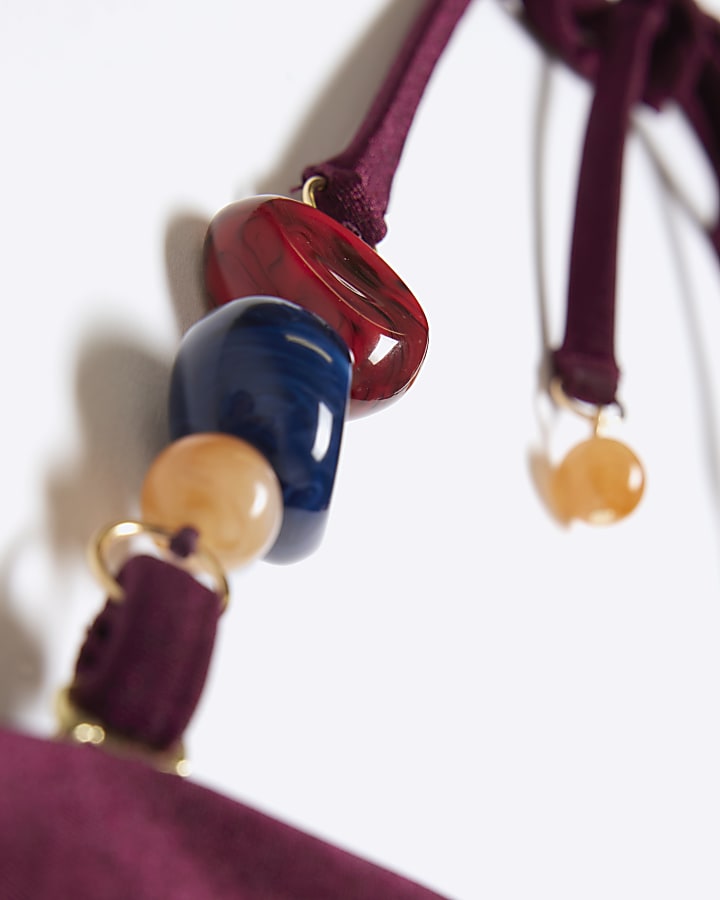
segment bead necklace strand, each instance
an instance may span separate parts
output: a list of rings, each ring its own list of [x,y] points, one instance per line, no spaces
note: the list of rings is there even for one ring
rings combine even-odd
[[[458,609],[453,598],[446,598],[442,600],[444,605],[443,610],[443,614],[445,617],[445,621],[437,624],[440,629],[440,634],[445,635],[449,638],[450,634],[448,633],[452,630],[456,648],[465,646],[463,643],[463,634],[457,635],[457,629],[451,627],[453,620],[458,615]],[[435,703],[429,693],[420,691],[427,698],[429,697],[433,712],[433,718],[436,720],[444,721],[446,726],[448,727],[448,731],[452,734],[452,730],[453,728],[457,729],[457,725],[452,723],[452,717],[448,716],[448,719],[443,719],[441,707],[443,704]],[[415,556],[414,563],[410,563],[410,568],[415,570],[412,578],[403,577],[399,582],[395,582],[400,588],[405,582],[405,584],[409,582],[415,583],[419,580],[424,580],[417,574],[425,558],[425,554],[421,553],[419,557]],[[416,614],[421,621],[430,615],[429,609],[425,610],[425,604],[430,599],[428,596],[421,593],[418,597],[418,607],[416,611]],[[462,726],[460,726],[460,735],[456,731],[453,735],[453,744],[459,737],[463,737],[470,742],[470,746],[474,747],[476,751],[480,749],[476,743],[472,735],[472,728],[464,732]],[[366,426],[375,429],[376,434],[379,426],[372,425],[370,418],[365,422],[352,426],[352,440],[356,440],[363,441],[363,445],[365,440],[359,436],[359,428]],[[281,579],[284,585],[288,585],[291,583],[289,574],[287,574],[281,569],[271,569],[264,579],[269,580],[271,576]],[[254,585],[258,583],[258,578],[251,575],[247,576],[243,576],[237,581],[238,589],[238,596],[244,596],[245,590],[242,586],[244,578],[248,577],[248,582],[250,585]],[[395,442],[400,440],[400,438],[396,438],[392,436],[392,430],[390,420],[388,417],[387,431],[383,433],[383,437],[388,443],[388,450]],[[485,646],[486,640],[480,633],[476,638],[480,645],[477,651],[481,656],[484,649],[486,658],[488,651],[492,652],[490,647]],[[407,422],[406,414],[401,411],[406,401],[403,399],[403,403],[398,405],[393,411],[393,415],[397,414],[400,418],[399,421]],[[257,614],[254,609],[254,604],[252,600],[244,597],[241,603],[248,603],[248,611],[252,617]],[[481,685],[479,688],[480,696],[479,700],[480,708],[483,708],[487,713],[487,705],[485,700],[483,700],[483,696],[482,679],[479,680]],[[510,589],[506,595],[507,588],[502,591],[504,602],[509,603],[518,602],[512,600],[513,593]],[[299,602],[306,603],[310,602],[307,593],[298,597],[297,596],[293,597],[293,602],[296,606]],[[412,399],[414,391],[420,389],[422,390],[419,382],[408,395],[407,402],[411,404],[416,403],[420,403],[420,400],[416,401]],[[383,555],[383,550],[379,547],[373,547],[372,542],[369,543],[369,552],[371,556],[375,553]],[[498,523],[496,521],[496,527],[501,531],[505,530],[504,526],[510,524],[509,519],[507,522],[501,517]],[[295,613],[285,605],[282,605],[286,615],[293,617],[293,621],[298,622],[294,617]],[[460,676],[464,670],[463,665],[455,662],[456,669],[455,676]],[[376,602],[368,599],[370,607],[376,615],[379,609],[379,608]],[[466,548],[465,537],[460,536],[461,546],[463,548],[463,552],[468,552],[470,548],[468,544]],[[536,560],[540,558],[535,555],[535,551],[530,547],[527,552],[529,555],[530,560]],[[611,608],[608,612],[609,619],[612,618],[613,614],[619,612],[611,602]],[[234,653],[236,649],[228,650],[228,646],[230,643],[230,637],[225,639],[224,649]],[[519,708],[522,709],[522,699],[515,695],[513,698],[515,702],[519,704]],[[483,615],[483,621],[477,624],[485,626],[486,634],[488,624],[490,624]],[[612,542],[612,538],[600,538],[599,540],[606,542],[602,546],[606,546]],[[354,450],[347,450],[347,446],[350,442],[349,438],[346,446],[343,451],[343,453],[347,452],[351,454],[358,453]],[[351,653],[355,652],[350,642],[347,643],[347,652]],[[202,734],[202,727],[198,727],[197,731],[196,738],[200,739]],[[410,628],[413,630],[417,629],[417,618],[414,624],[410,622]],[[341,581],[336,589],[339,593],[343,592],[342,582]],[[237,689],[242,692],[246,689],[247,685],[239,685]],[[592,587],[588,595],[588,602],[592,603]],[[553,614],[551,603],[551,608],[545,610],[546,614],[552,616]],[[339,542],[328,535],[333,542],[332,546],[336,547]],[[396,614],[390,609],[387,613],[388,616],[392,618]],[[489,532],[484,532],[487,539],[494,537],[494,534],[490,534]],[[637,532],[637,528],[633,529],[631,525],[631,529],[628,533],[631,535]],[[248,630],[251,628],[251,622],[245,622],[244,625]],[[233,638],[237,639],[240,636],[235,632],[230,632]],[[419,657],[413,655],[411,647],[410,650],[410,657],[413,659],[419,659]],[[479,596],[473,598],[473,602],[480,602],[482,598]],[[331,649],[332,658],[336,660],[337,656],[335,651]],[[463,892],[461,891],[462,896],[471,896],[471,893],[467,891]],[[478,675],[477,669],[473,665],[472,669],[474,676]],[[385,601],[389,606],[392,601],[389,597],[385,597]],[[211,685],[210,692],[210,696],[212,696],[212,692],[217,685]],[[433,601],[436,605],[438,601],[438,596],[433,596]],[[538,523],[543,520],[539,517],[534,527],[538,528]],[[326,609],[326,615],[332,616],[332,612],[328,609]],[[226,626],[230,619],[228,616],[222,626]],[[287,628],[287,624],[283,623],[277,627],[283,628]],[[452,680],[462,683],[462,679],[456,677]],[[261,693],[263,685],[257,686],[257,691]],[[492,20],[492,24],[500,27],[499,22]],[[700,551],[702,548],[698,547],[698,559],[702,555]],[[422,678],[422,674],[418,666],[418,677]],[[453,703],[453,701],[446,698],[444,703]],[[427,406],[427,394],[425,394],[424,404]],[[637,404],[630,404],[633,409],[637,409]],[[467,647],[467,651],[469,652],[471,648],[468,640]],[[418,137],[418,144],[422,146],[422,140]],[[314,566],[314,563],[308,561],[307,565]],[[391,511],[394,516],[396,514],[391,505]],[[638,551],[644,557],[644,552],[642,549]],[[410,702],[409,697],[405,697],[405,702]],[[429,679],[423,683],[429,686]],[[512,582],[512,572],[508,576]],[[487,593],[483,589],[482,593],[483,597]],[[532,651],[528,646],[528,651],[532,656]],[[427,364],[432,365],[432,361],[431,358]],[[88,390],[87,386],[86,386],[80,390]],[[477,542],[476,538],[473,542],[473,547]],[[574,546],[578,545],[578,541],[574,541]],[[398,597],[399,593],[394,593],[393,596]],[[392,755],[392,751],[388,747],[388,752]],[[460,750],[461,758],[463,760],[462,750]],[[440,326],[440,334],[442,334],[442,326]],[[367,538],[367,534],[363,534],[363,538]],[[281,639],[285,644],[285,636]],[[401,203],[398,203],[398,207],[402,208]],[[398,264],[398,269],[404,268]],[[274,696],[280,697],[279,692]],[[640,561],[638,565],[642,566],[642,561]],[[377,652],[377,645],[375,645],[375,652]],[[451,407],[446,404],[446,408],[453,408]],[[398,517],[402,511],[401,509],[398,513]],[[319,575],[320,570],[318,567],[318,579]],[[252,593],[252,588],[251,588],[248,593]],[[364,532],[371,529],[363,529]],[[527,615],[528,610],[525,610],[525,614]],[[632,629],[632,622],[630,622],[630,626]],[[306,588],[306,592],[311,589]],[[567,614],[567,609],[565,609],[565,614]],[[450,889],[452,890],[452,885],[450,885]],[[365,546],[363,549],[368,550]],[[456,263],[456,265],[460,265],[460,263]],[[441,322],[442,320],[442,316],[440,316]],[[663,469],[661,465],[659,469]],[[405,510],[406,514],[409,510]],[[302,576],[298,577],[302,580]],[[496,588],[497,586],[497,582],[495,582]],[[427,545],[423,544],[424,548]],[[362,633],[365,633],[364,628]],[[278,665],[281,663],[278,660]],[[405,270],[408,269],[406,265]],[[347,539],[347,532],[345,536]],[[315,607],[316,611],[317,613],[317,607]],[[477,39],[475,35],[474,39]],[[433,322],[434,320],[434,314],[433,316]],[[404,425],[400,427],[404,428]],[[383,571],[381,567],[380,571]],[[353,613],[355,616],[357,613]],[[516,710],[518,706],[515,706]],[[193,738],[193,744],[195,739]],[[405,609],[404,605],[402,608]],[[348,476],[349,478],[353,476]]]

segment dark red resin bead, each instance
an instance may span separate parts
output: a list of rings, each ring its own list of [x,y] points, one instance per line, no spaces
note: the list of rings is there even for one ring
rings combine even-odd
[[[428,342],[428,324],[423,311],[409,289],[374,250],[334,220],[313,207],[289,198],[265,195],[234,203],[220,211],[210,223],[204,250],[205,283],[212,303],[217,306],[238,298],[253,295],[267,295],[290,300],[321,317],[340,334],[350,348],[354,360],[350,412],[356,418],[402,395],[414,380],[426,354]]]

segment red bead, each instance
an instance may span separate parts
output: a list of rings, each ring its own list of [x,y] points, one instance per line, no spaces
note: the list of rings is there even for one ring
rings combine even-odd
[[[214,306],[248,295],[268,295],[290,300],[321,317],[344,338],[354,358],[350,414],[358,417],[402,395],[414,380],[427,352],[428,326],[424,313],[409,289],[372,248],[324,213],[308,205],[288,198],[268,195],[250,198],[226,207],[211,221],[205,244],[204,267],[206,287]]]

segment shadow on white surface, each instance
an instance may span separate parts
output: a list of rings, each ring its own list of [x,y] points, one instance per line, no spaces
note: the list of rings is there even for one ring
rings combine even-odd
[[[347,53],[323,92],[308,109],[301,126],[273,167],[256,185],[257,193],[272,193],[285,194],[299,187],[303,170],[308,166],[322,161],[343,151],[366,114],[375,95],[406,35],[410,25],[423,5],[422,0],[395,0],[384,9],[351,51]],[[317,39],[321,41],[323,35],[317,34]]]
[[[76,371],[76,397],[80,428],[80,448],[77,456],[54,467],[47,476],[48,529],[54,551],[59,556],[82,557],[89,536],[104,523],[131,515],[145,473],[150,463],[165,444],[167,434],[166,403],[169,365],[153,353],[130,339],[109,331],[89,335],[81,349]]]

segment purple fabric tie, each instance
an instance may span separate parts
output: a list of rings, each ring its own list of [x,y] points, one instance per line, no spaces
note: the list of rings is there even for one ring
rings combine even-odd
[[[623,152],[630,110],[640,100],[659,110],[668,100],[678,102],[698,134],[720,183],[720,25],[689,0],[622,0],[616,4],[603,0],[523,0],[528,24],[546,45],[580,73],[595,82],[596,92],[589,117],[578,187],[567,303],[566,331],[562,345],[555,353],[554,364],[567,395],[601,406],[615,401],[619,373],[614,354],[616,252]],[[720,254],[720,229],[717,225],[709,233],[716,250]]]
[[[220,608],[219,598],[182,569],[149,556],[136,556],[127,561],[117,578],[125,593],[123,602],[109,601],[91,627],[77,660],[75,677],[70,693],[72,701],[112,730],[153,749],[167,749],[180,739],[194,711],[203,689],[214,644]]]
[[[49,742],[0,730],[0,897],[9,900],[156,900],[160,898],[199,900],[442,900],[436,893],[224,797],[172,775],[163,775],[144,763],[119,758],[94,747]],[[220,611],[219,598],[180,568],[148,556],[131,557],[117,577],[125,592],[122,602],[110,601],[94,622],[79,655],[71,696],[75,702],[115,731],[153,749],[165,749],[180,737],[203,689]],[[192,535],[182,534],[175,547],[192,548]]]
[[[436,63],[470,0],[429,0],[408,35],[368,114],[348,147],[341,153],[325,162],[309,166],[303,172],[304,182],[313,176],[322,176],[326,181],[326,187],[315,194],[316,206],[374,246],[385,236],[387,229],[384,219],[388,204],[392,181],[416,110]]]
[[[720,25],[689,0],[524,0],[526,22],[549,49],[595,83],[595,95],[588,122],[577,194],[567,302],[566,328],[563,343],[554,355],[554,365],[567,395],[598,405],[612,404],[615,400],[620,372],[615,359],[615,305],[618,225],[624,149],[632,107],[642,101],[658,109],[671,99],[680,104],[703,144],[720,183]],[[417,20],[362,125],[346,150],[325,162],[306,167],[303,179],[318,175],[326,180],[325,188],[314,195],[319,208],[374,245],[386,234],[385,215],[392,181],[416,108],[436,63],[470,0],[430,0]],[[720,255],[720,223],[711,230],[710,237]]]

